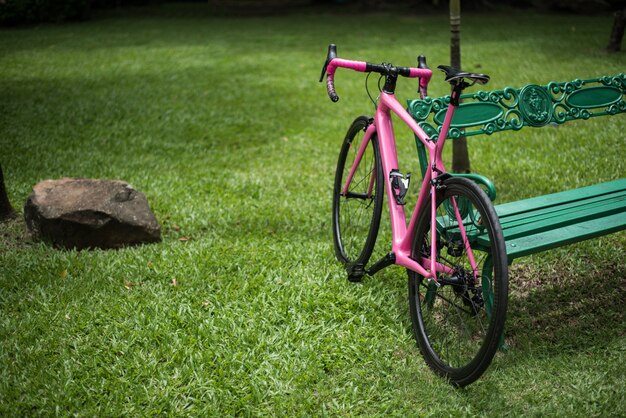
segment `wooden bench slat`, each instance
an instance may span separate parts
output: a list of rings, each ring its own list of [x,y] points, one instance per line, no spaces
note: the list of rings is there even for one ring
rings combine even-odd
[[[542,196],[535,197],[519,201],[506,203],[498,205],[495,208],[498,215],[501,219],[513,215],[523,213],[542,208],[578,201],[582,199],[591,198],[617,192],[626,190],[626,178],[604,183],[565,191]]]
[[[539,222],[554,218],[576,216],[578,212],[593,209],[597,212],[602,213],[607,209],[605,205],[610,205],[617,202],[626,200],[626,190],[581,201],[569,202],[564,204],[513,215],[500,218],[502,228],[505,229],[516,227],[535,222]]]
[[[626,229],[626,215],[622,212],[608,216],[595,219],[540,233],[506,241],[506,248],[508,257],[510,262],[514,259],[524,256],[588,239],[620,231]]]
[[[554,212],[550,216],[538,219],[529,216],[528,222],[515,224],[510,224],[503,226],[504,240],[508,240],[553,229],[560,228],[565,226],[612,215],[613,214],[626,212],[626,194],[615,198],[599,202],[593,205],[571,208],[567,210]],[[626,213],[623,220],[626,222]]]
[[[538,220],[551,217],[560,212],[567,212],[590,207],[600,207],[604,204],[622,198],[626,195],[626,189],[614,192],[577,200],[567,200],[560,204],[554,204],[549,206],[539,207],[526,211],[507,215],[499,216],[502,225],[513,226],[519,224],[527,223],[532,219]]]
[[[544,208],[540,208],[532,211],[517,213],[513,216],[499,217],[500,224],[503,230],[507,230],[534,224],[538,222],[545,222],[550,223],[562,221],[572,223],[579,219],[584,221],[588,214],[598,213],[601,217],[604,214],[610,214],[617,208],[626,207],[626,191],[582,201],[570,202],[565,204]],[[457,223],[455,221],[449,220],[449,216],[440,216],[437,219],[441,229],[446,229],[445,225],[452,225]]]
[[[602,196],[575,202],[570,202],[565,204],[518,214],[499,219],[503,229],[511,228],[555,218],[570,217],[577,218],[577,212],[593,210],[599,213],[604,213],[607,209],[604,205],[610,205],[617,202],[626,200],[626,191],[624,191]],[[626,202],[621,203],[626,206]]]

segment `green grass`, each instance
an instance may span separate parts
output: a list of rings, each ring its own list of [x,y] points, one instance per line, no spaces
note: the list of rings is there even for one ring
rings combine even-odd
[[[270,18],[213,18],[194,8],[202,5],[158,8],[148,16],[113,17],[77,24],[0,30],[0,158],[13,204],[19,210],[37,181],[65,176],[124,179],[146,194],[164,230],[162,244],[111,251],[59,251],[27,239],[22,221],[0,224],[0,416],[61,415],[98,416],[142,415],[411,416],[445,415],[626,416],[626,236],[623,232],[517,261],[511,272],[511,292],[506,334],[509,352],[499,354],[485,376],[465,390],[455,390],[428,371],[411,335],[406,299],[406,273],[397,267],[388,269],[358,285],[348,283],[333,254],[330,227],[331,188],[340,140],[354,116],[373,113],[363,89],[364,76],[344,71],[335,78],[341,101],[332,105],[318,79],[328,43],[337,42],[340,56],[413,66],[416,54],[426,54],[432,67],[448,62],[448,32],[446,16],[340,15],[305,14]],[[463,20],[463,67],[492,75],[492,89],[624,72],[625,54],[605,54],[610,18],[521,14],[513,15],[466,15]],[[502,202],[623,177],[626,122],[622,115],[470,140],[472,170],[494,179]],[[419,172],[412,136],[398,126],[401,170]],[[415,96],[415,81],[401,80],[398,95],[401,100]],[[429,90],[432,96],[447,94],[447,85],[436,74]],[[388,252],[388,242],[378,242],[377,253]]]

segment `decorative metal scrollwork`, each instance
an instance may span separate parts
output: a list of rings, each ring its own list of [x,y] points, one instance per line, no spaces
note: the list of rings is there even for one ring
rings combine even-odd
[[[510,87],[489,92],[481,91],[471,94],[465,94],[460,97],[463,101],[453,118],[448,137],[453,138],[483,134],[489,135],[502,130],[518,130],[525,126],[541,127],[551,123],[558,124],[577,119],[587,119],[598,116],[611,115],[626,112],[626,75],[618,74],[587,80],[575,80],[568,82],[552,82],[545,86],[531,85],[516,89]],[[450,102],[450,95],[434,99],[416,100],[409,101],[409,112],[430,137],[436,140],[440,132],[445,110]]]

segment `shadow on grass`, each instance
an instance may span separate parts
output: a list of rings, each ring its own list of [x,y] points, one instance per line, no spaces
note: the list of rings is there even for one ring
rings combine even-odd
[[[509,305],[505,335],[512,350],[523,350],[529,347],[549,355],[583,351],[595,347],[606,347],[615,339],[626,335],[624,324],[626,320],[626,313],[623,308],[626,303],[626,268],[621,258],[605,259],[598,265],[598,258],[585,258],[574,260],[558,257],[555,263],[538,266],[527,265],[513,266],[511,270]]]
[[[23,216],[20,211],[14,218],[0,222],[0,252],[5,252],[27,249],[35,243],[27,230]]]
[[[509,300],[505,336],[508,347],[508,353],[499,354],[507,357],[507,367],[512,367],[516,362],[525,361],[530,355],[534,359],[581,353],[597,353],[613,346],[615,341],[626,336],[624,325],[626,321],[626,266],[618,249],[614,258],[607,257],[613,250],[603,250],[598,254],[580,255],[594,243],[586,243],[575,246],[571,251],[565,250],[558,254],[531,258],[529,263],[511,265],[509,281]],[[398,269],[394,278],[388,273],[374,279],[381,279],[385,286],[392,286],[396,295],[395,304],[403,320],[407,334],[412,336],[412,328],[407,308],[405,275],[400,279],[402,272]],[[597,244],[616,244],[612,238],[605,238]]]

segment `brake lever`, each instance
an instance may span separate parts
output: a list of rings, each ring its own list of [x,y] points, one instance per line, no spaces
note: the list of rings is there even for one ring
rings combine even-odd
[[[327,70],[327,67],[330,61],[327,59],[323,66],[321,74],[319,81],[320,82],[322,82]]]
[[[336,46],[335,44],[330,44],[328,48],[327,58],[322,69],[322,70],[319,82],[322,82],[325,74],[326,74],[328,64],[335,58],[337,57]]]

